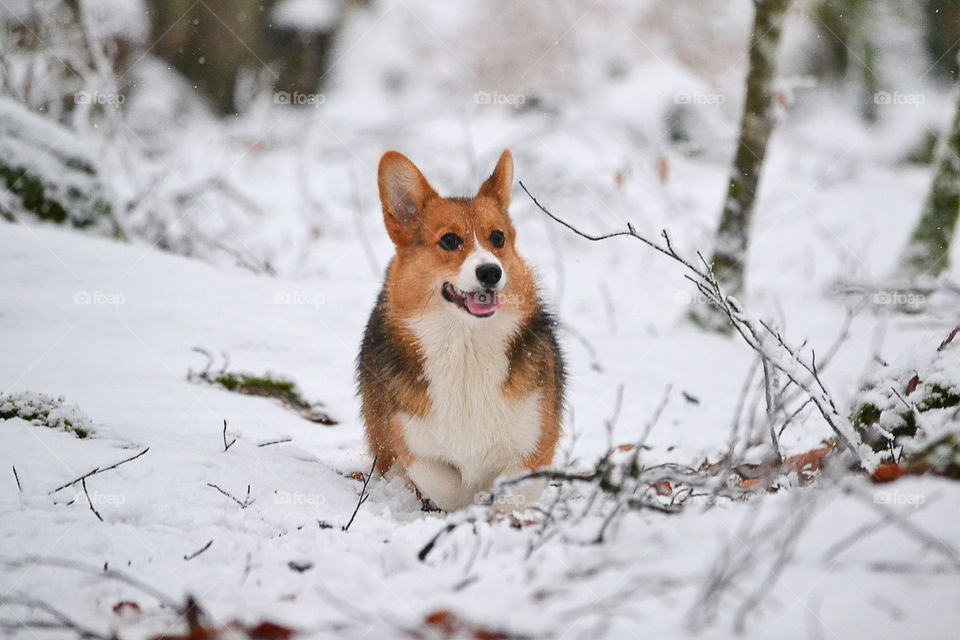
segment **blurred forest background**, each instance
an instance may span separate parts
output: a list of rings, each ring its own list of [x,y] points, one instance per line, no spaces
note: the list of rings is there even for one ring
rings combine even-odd
[[[558,183],[585,185],[611,215],[622,216],[655,185],[659,196],[676,162],[725,163],[736,148],[752,39],[768,34],[751,30],[752,3],[747,0],[703,6],[696,2],[465,3],[448,9],[417,1],[335,0],[6,0],[0,15],[3,100],[0,161],[6,187],[0,213],[7,220],[40,218],[97,229],[210,260],[226,259],[258,271],[310,274],[322,266],[311,259],[315,241],[342,223],[341,212],[376,210],[369,187],[374,156],[388,145],[440,153],[477,174],[493,152],[489,131],[501,146],[518,146],[525,170],[541,173],[555,196],[579,209],[588,202]],[[778,69],[752,108],[763,108],[773,130],[777,121],[819,121],[824,142],[863,134],[878,140],[875,156],[908,166],[930,165],[950,126],[943,104],[957,74],[960,4],[953,0],[802,0],[780,3],[783,39],[769,52]],[[702,228],[700,246],[718,245],[720,267],[732,258]],[[590,162],[582,165],[551,152],[565,148]],[[745,253],[747,244],[734,242],[730,253]],[[742,276],[729,281],[739,291]]]

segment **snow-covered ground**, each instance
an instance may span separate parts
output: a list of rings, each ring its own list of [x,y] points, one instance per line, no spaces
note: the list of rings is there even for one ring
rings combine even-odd
[[[432,612],[449,610],[478,625],[523,636],[583,637],[608,624],[611,638],[682,631],[712,569],[732,554],[755,548],[757,564],[718,605],[719,620],[707,635],[728,636],[735,608],[775,559],[777,537],[805,526],[785,574],[748,627],[751,636],[804,637],[822,628],[824,637],[897,637],[922,622],[930,637],[947,637],[958,621],[956,563],[891,523],[829,559],[828,549],[862,526],[886,519],[870,502],[887,503],[920,530],[950,545],[960,537],[960,490],[952,483],[925,477],[876,488],[861,479],[848,480],[853,494],[814,486],[705,510],[691,505],[681,514],[629,513],[603,546],[553,539],[525,557],[538,526],[515,529],[505,520],[458,528],[422,563],[417,551],[448,522],[465,516],[425,513],[406,486],[377,479],[349,532],[341,531],[353,511],[362,484],[348,475],[368,470],[351,378],[356,346],[378,282],[364,274],[359,246],[352,249],[357,278],[276,279],[220,269],[144,247],[90,238],[56,228],[5,225],[0,236],[2,389],[62,394],[92,419],[95,433],[86,439],[13,420],[3,423],[0,469],[16,468],[22,491],[11,474],[0,486],[3,558],[56,557],[123,570],[176,599],[191,592],[217,621],[272,619],[320,635],[387,637],[418,626]],[[669,383],[674,387],[665,413],[649,438],[649,464],[719,458],[750,355],[736,340],[703,335],[678,321],[684,282],[668,261],[651,260],[631,278],[619,277],[607,263],[612,246],[570,243],[563,319],[593,346],[593,356],[568,334],[563,340],[571,361],[570,425],[574,457],[587,467],[606,446],[605,421],[612,412],[618,383],[627,389],[613,443],[633,442]],[[3,591],[52,602],[93,628],[138,633],[178,630],[175,617],[143,593],[96,576],[29,564],[3,572]],[[758,239],[756,290],[777,296],[793,332],[821,344],[833,338],[843,313],[823,297],[820,282],[802,276],[821,262],[784,257],[775,238]],[[241,396],[187,382],[186,371],[205,365],[193,346],[229,354],[232,369],[290,375],[311,399],[322,400],[340,424],[329,428],[308,422],[268,400]],[[826,378],[847,393],[869,361],[879,320],[870,316],[856,319],[851,338]],[[887,355],[916,340],[937,341],[944,327],[892,321],[878,350]],[[87,487],[103,522],[91,512],[79,486],[53,494],[49,491],[97,467],[113,464],[148,447],[145,456],[90,480]],[[768,236],[789,236],[796,256],[828,254],[810,224],[793,231],[769,227]],[[786,432],[786,453],[803,452],[829,433],[812,417]],[[617,327],[606,325],[599,290],[606,281]],[[142,615],[118,617],[110,609],[124,599],[138,602]],[[248,484],[252,503],[243,509],[208,483],[245,500]],[[625,244],[620,257],[644,262],[638,249]],[[769,522],[782,523],[770,536],[750,537]],[[599,519],[581,524],[580,538],[588,541]],[[237,443],[224,451],[222,420]],[[289,569],[290,562],[314,565],[302,574]],[[183,559],[212,540],[211,548],[192,560]],[[292,442],[264,447],[256,445],[283,438]],[[683,400],[681,390],[699,399],[699,405]]]
[[[612,504],[601,500],[586,518],[492,517],[482,508],[451,514],[425,512],[407,485],[376,478],[347,532],[369,465],[354,391],[353,361],[391,249],[378,212],[374,169],[381,153],[394,147],[409,155],[443,194],[472,193],[504,147],[515,152],[517,176],[550,211],[593,233],[623,229],[628,221],[651,238],[665,227],[682,255],[709,248],[735,140],[740,77],[734,53],[748,25],[739,9],[710,27],[711,38],[731,45],[706,81],[678,62],[695,46],[646,39],[645,26],[606,9],[582,22],[575,32],[581,44],[605,42],[632,62],[616,77],[605,75],[624,60],[596,53],[574,65],[559,47],[540,62],[533,53],[524,86],[544,100],[540,108],[515,109],[498,74],[504,62],[469,39],[469,19],[416,4],[385,6],[348,26],[338,71],[321,109],[295,111],[259,103],[236,122],[219,122],[200,112],[170,128],[164,93],[176,93],[158,62],[144,60],[125,122],[98,151],[120,199],[131,201],[132,242],[111,241],[53,226],[0,224],[0,391],[61,395],[91,420],[87,439],[15,419],[0,421],[0,595],[49,603],[91,629],[128,638],[185,632],[184,621],[154,596],[99,571],[118,570],[180,603],[191,593],[215,624],[271,620],[315,637],[550,637],[554,638],[731,637],[743,625],[745,638],[954,638],[960,625],[960,486],[934,477],[910,477],[882,486],[845,474],[740,501],[691,502],[678,514],[630,510],[614,520],[601,545],[592,543]],[[517,187],[512,208],[522,253],[537,267],[546,298],[558,312],[571,377],[564,451],[575,469],[589,469],[610,445],[635,442],[667,393],[666,407],[646,441],[644,464],[716,462],[727,450],[731,424],[754,354],[737,339],[700,332],[684,320],[695,293],[679,266],[627,237],[591,244],[549,221]],[[950,96],[927,86],[923,105],[888,105],[876,126],[866,125],[831,91],[798,92],[769,151],[752,239],[746,303],[755,314],[778,323],[790,340],[827,352],[845,324],[846,301],[829,293],[838,279],[873,284],[888,276],[927,190],[930,169],[902,162],[926,126],[942,126],[950,113]],[[848,405],[866,373],[915,345],[937,345],[956,323],[956,300],[933,300],[924,316],[886,314],[882,297],[857,315],[822,379],[841,404]],[[268,399],[240,395],[187,381],[187,372],[206,366],[196,347],[229,359],[229,370],[288,377],[340,423],[332,427],[312,423]],[[832,434],[815,412],[804,412],[781,437],[785,456],[807,452]],[[700,153],[671,144],[664,124],[679,95],[688,96]],[[587,501],[588,488],[566,485],[549,489],[544,506],[558,494],[574,512]],[[362,74],[394,69],[407,83],[399,99]],[[149,448],[143,456],[86,480],[91,506],[80,485],[53,491],[97,467],[107,467]],[[768,450],[760,418],[745,458],[757,463]],[[532,36],[563,40],[573,14]],[[456,525],[421,561],[417,554],[448,524]],[[4,620],[35,615],[13,604],[0,608]],[[494,31],[488,46],[496,54],[512,36]],[[960,248],[955,242],[950,279],[960,279]],[[419,47],[392,43],[412,29]],[[428,73],[414,73],[425,58],[435,63]],[[746,412],[763,411],[754,393]],[[556,78],[536,67],[571,71]]]

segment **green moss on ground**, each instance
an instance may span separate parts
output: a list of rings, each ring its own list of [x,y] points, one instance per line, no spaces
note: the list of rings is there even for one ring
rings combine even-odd
[[[70,433],[81,439],[88,438],[92,434],[91,420],[74,405],[65,405],[63,396],[56,398],[42,393],[22,392],[23,393],[0,394],[0,421],[4,421],[19,418],[33,425],[55,429]]]
[[[234,393],[275,399],[285,406],[310,421],[330,426],[338,423],[320,408],[320,404],[310,402],[305,398],[292,380],[268,373],[260,375],[222,370],[214,373],[208,369],[201,372],[188,372],[187,379],[192,382],[212,385]]]

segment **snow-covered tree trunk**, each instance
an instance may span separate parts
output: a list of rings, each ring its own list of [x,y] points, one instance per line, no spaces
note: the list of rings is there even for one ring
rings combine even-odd
[[[958,97],[954,117],[946,138],[941,140],[936,173],[919,220],[901,257],[898,275],[913,282],[934,279],[948,267],[950,247],[960,211],[960,97]]]
[[[739,296],[744,289],[744,269],[748,245],[750,228],[761,171],[769,138],[773,128],[772,91],[783,20],[791,0],[754,0],[755,11],[749,53],[749,66],[746,82],[746,94],[738,147],[733,164],[727,195],[716,237],[712,265],[718,279],[730,295]],[[715,330],[729,330],[728,320],[713,307],[701,305],[694,308],[691,315],[698,324]]]

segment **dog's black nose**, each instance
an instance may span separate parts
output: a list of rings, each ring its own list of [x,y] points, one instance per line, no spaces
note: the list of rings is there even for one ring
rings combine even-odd
[[[477,278],[482,285],[488,288],[495,286],[501,279],[502,275],[502,268],[496,264],[488,263],[477,266],[476,273]]]

